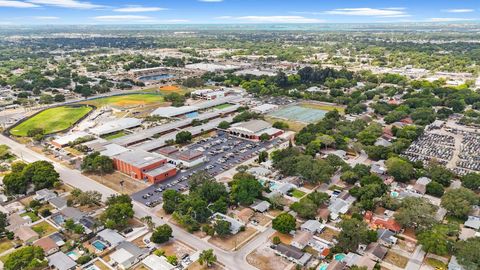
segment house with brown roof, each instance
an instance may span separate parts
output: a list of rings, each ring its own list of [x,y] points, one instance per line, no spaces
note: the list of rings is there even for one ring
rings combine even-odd
[[[252,209],[248,208],[245,208],[243,209],[237,213],[237,218],[244,223],[248,223],[253,215],[254,215],[254,211]]]
[[[37,240],[39,237],[38,233],[37,233],[27,226],[22,226],[17,228],[13,231],[13,232],[16,238],[27,244],[30,244]]]
[[[37,246],[42,248],[47,256],[59,251],[59,248],[55,241],[52,238],[48,237],[44,237],[44,238],[37,240],[33,245]]]
[[[17,213],[12,213],[14,214],[9,215],[7,219],[9,226],[8,226],[5,228],[9,231],[13,231],[17,228],[31,223],[32,222],[30,217],[28,216],[23,217],[21,216]]]
[[[297,248],[301,249],[305,248],[308,244],[313,238],[313,233],[308,231],[298,231],[292,240],[291,245]]]

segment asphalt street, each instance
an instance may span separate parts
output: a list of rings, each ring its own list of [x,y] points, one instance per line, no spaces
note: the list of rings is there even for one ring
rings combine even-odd
[[[134,201],[135,217],[140,218],[146,216],[151,216],[154,222],[158,225],[168,223],[172,228],[174,238],[186,243],[197,250],[213,249],[216,256],[219,262],[225,265],[227,269],[236,270],[252,270],[256,268],[247,263],[246,256],[263,242],[273,232],[270,230],[266,230],[258,235],[251,242],[234,252],[225,251],[187,232],[174,224],[170,223],[155,215],[154,210],[147,207],[140,203]],[[68,168],[33,151],[7,137],[0,135],[0,144],[8,145],[13,153],[20,157],[27,162],[33,162],[39,160],[47,160],[53,163],[61,178],[65,183],[85,191],[91,190],[95,190],[101,193],[103,201],[109,196],[117,193],[109,188],[104,186],[97,182],[83,175],[78,171]]]

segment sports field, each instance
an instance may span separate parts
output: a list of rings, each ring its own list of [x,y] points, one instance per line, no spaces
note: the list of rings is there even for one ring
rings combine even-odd
[[[327,111],[318,109],[308,108],[302,106],[294,105],[295,106],[290,106],[271,113],[268,115],[270,116],[282,119],[297,121],[305,123],[313,123],[318,121],[323,118]]]
[[[85,101],[81,103],[85,104],[89,104],[97,107],[108,106],[114,106],[124,108],[130,108],[145,105],[151,105],[163,103],[164,99],[162,95],[155,94],[151,94],[145,93],[147,94],[133,94],[113,96],[96,99]]]
[[[49,134],[61,131],[66,129],[70,127],[74,124],[80,119],[92,110],[92,108],[88,106],[71,107],[69,106],[63,106],[47,109],[37,114],[18,125],[10,130],[10,134],[17,136],[23,137],[27,136],[27,131],[37,128],[41,128],[45,130],[45,134]]]

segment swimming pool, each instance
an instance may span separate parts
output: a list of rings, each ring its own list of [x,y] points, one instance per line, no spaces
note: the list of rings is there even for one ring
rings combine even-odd
[[[76,261],[79,257],[78,253],[75,252],[75,251],[71,251],[65,254],[70,257],[72,260]]]
[[[390,195],[392,196],[390,197],[397,198],[399,195],[400,194],[396,191],[391,191]]]
[[[326,270],[328,268],[328,264],[327,263],[323,263],[323,265],[322,263],[318,269],[319,270]]]
[[[95,265],[91,265],[87,267],[86,266],[85,270],[100,270],[100,268]]]
[[[339,254],[335,254],[334,257],[335,260],[341,262],[345,259],[346,255],[347,254],[341,253],[337,253]]]
[[[62,225],[65,221],[63,216],[61,215],[56,215],[52,217],[53,221],[58,225]]]
[[[106,249],[107,247],[108,246],[99,240],[97,240],[93,242],[92,245],[93,246],[99,251],[102,251]]]
[[[268,184],[271,191],[275,191],[274,190],[278,189],[279,185],[278,183],[272,181],[268,181]],[[262,186],[265,186],[265,183],[266,181],[262,179],[258,179],[258,180]]]
[[[151,75],[143,76],[138,78],[139,80],[144,82],[147,81],[155,81],[159,80],[166,79],[174,78],[175,76],[171,74],[158,74],[156,75]]]

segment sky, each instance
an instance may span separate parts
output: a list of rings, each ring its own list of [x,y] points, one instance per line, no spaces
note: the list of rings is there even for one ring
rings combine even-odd
[[[49,24],[209,24],[282,23],[390,23],[413,22],[463,22],[480,21],[480,0],[303,0],[0,0],[0,25]]]

